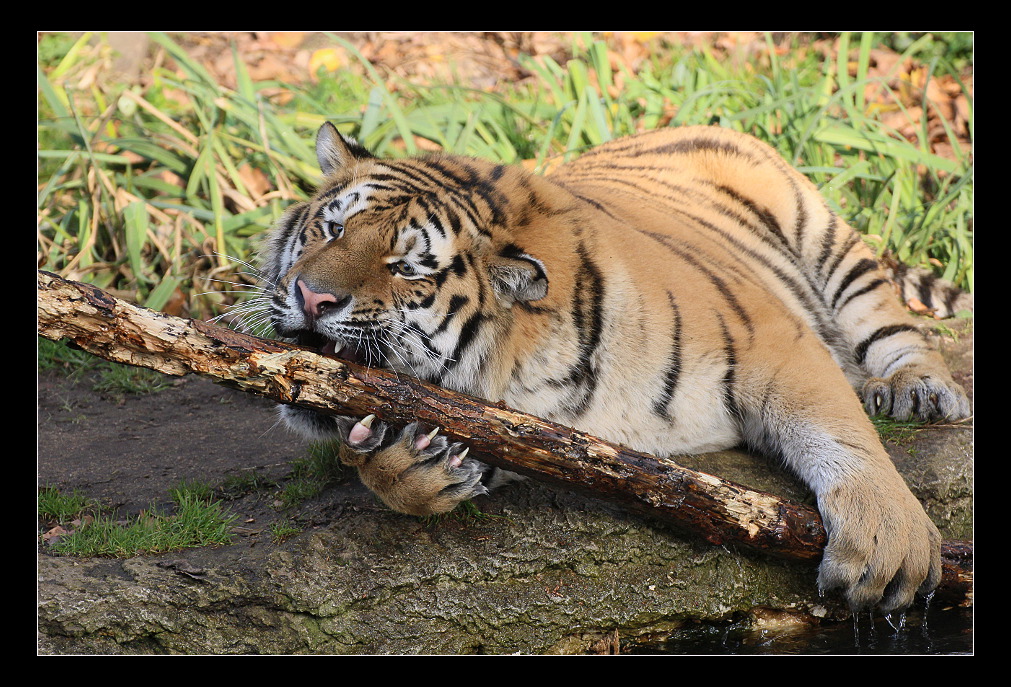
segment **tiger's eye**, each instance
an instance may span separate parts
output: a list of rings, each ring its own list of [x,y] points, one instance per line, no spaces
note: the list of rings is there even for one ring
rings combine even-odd
[[[404,277],[417,276],[417,269],[411,264],[405,261],[399,261],[390,264],[390,268],[393,273]]]
[[[344,226],[336,221],[329,220],[325,220],[323,225],[324,231],[328,233],[332,239],[337,239],[342,237],[344,233]]]

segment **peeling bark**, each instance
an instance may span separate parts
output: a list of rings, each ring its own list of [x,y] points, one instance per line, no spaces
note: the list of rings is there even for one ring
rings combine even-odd
[[[286,343],[258,338],[202,322],[174,317],[121,301],[90,285],[68,281],[48,272],[38,271],[38,334],[51,339],[68,339],[81,348],[109,360],[150,368],[170,375],[199,374],[230,387],[324,412],[363,416],[372,412],[388,424],[403,425],[416,420],[437,427],[455,440],[466,443],[479,460],[553,484],[618,503],[631,510],[675,524],[716,544],[737,545],[789,560],[818,561],[827,538],[817,510],[677,465],[674,461],[638,452],[518,411],[378,369],[369,369]],[[957,597],[968,597],[972,584],[972,544],[967,542],[945,542],[943,591]]]

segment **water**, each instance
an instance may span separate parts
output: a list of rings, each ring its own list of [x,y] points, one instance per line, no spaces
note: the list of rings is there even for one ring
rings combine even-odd
[[[971,609],[929,607],[909,611],[903,618],[872,617],[865,613],[852,621],[825,623],[812,627],[754,631],[732,624],[721,627],[699,627],[683,631],[675,638],[644,653],[673,654],[793,655],[971,655],[973,651],[973,622]]]

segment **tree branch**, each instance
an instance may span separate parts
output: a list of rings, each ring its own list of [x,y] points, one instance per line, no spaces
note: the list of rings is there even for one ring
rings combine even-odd
[[[258,338],[202,322],[174,317],[118,300],[100,289],[38,271],[38,334],[50,339],[68,339],[83,349],[108,360],[154,369],[173,376],[196,373],[233,388],[328,413],[359,416],[375,413],[382,421],[402,426],[417,419],[470,446],[472,455],[485,462],[553,484],[619,503],[631,510],[672,523],[717,544],[739,545],[785,559],[818,561],[827,538],[817,510],[684,467],[509,408],[378,369],[369,369],[286,343]],[[962,598],[972,593],[972,544],[965,542],[945,542],[943,588]]]

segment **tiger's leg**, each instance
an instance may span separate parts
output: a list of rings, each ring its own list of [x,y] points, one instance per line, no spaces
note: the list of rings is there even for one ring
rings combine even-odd
[[[830,347],[870,412],[923,420],[964,418],[971,412],[964,391],[952,380],[942,359],[918,330],[915,322],[898,300],[891,281],[862,237],[833,212],[816,186],[784,160],[775,150],[751,137],[723,130],[719,137],[733,153],[722,157],[706,153],[708,133],[702,136],[693,128],[653,134],[678,142],[679,155],[699,156],[700,165],[691,165],[686,157],[678,169],[690,169],[695,173],[708,175],[707,183],[722,194],[713,208],[722,214],[745,218],[737,229],[746,229],[749,237],[743,241],[766,267],[769,287],[795,313],[807,319]],[[708,192],[683,196],[690,199],[710,197]]]
[[[723,169],[727,184],[736,189],[735,198],[750,199],[742,209],[768,208],[754,215],[753,228],[765,242],[769,264],[775,266],[776,279],[769,281],[781,300],[805,318],[814,311],[801,294],[809,286],[826,310],[809,321],[823,335],[871,414],[885,414],[901,419],[933,420],[966,418],[971,411],[964,391],[953,381],[944,362],[897,297],[892,281],[860,234],[832,212],[819,191],[809,180],[785,163],[775,152],[749,138],[736,143],[770,166],[761,173],[745,165]],[[805,279],[790,279],[791,265],[800,269]],[[789,262],[777,263],[776,251]]]
[[[853,610],[877,607],[886,613],[909,606],[917,592],[927,594],[940,580],[940,534],[896,470],[856,397],[846,392],[843,375],[823,350],[797,350],[790,363],[752,384],[741,409],[745,439],[754,446],[781,455],[787,464],[813,490],[829,538],[819,569],[818,583],[822,590],[842,589]]]
[[[336,438],[341,442],[341,459],[343,463],[356,467],[362,482],[391,508],[399,512],[415,515],[427,515],[451,511],[461,502],[489,492],[481,480],[492,468],[467,457],[467,449],[458,443],[451,443],[437,432],[423,433],[417,423],[411,423],[398,432],[371,416],[362,420],[343,416],[329,416],[293,406],[282,406],[282,414],[287,424],[304,436],[315,439]]]
[[[867,334],[856,348],[857,359],[870,375],[860,391],[868,414],[885,414],[900,420],[913,419],[922,421],[957,420],[971,416],[971,408],[965,392],[952,378],[942,358],[933,348],[923,333],[911,324],[883,324]]]
[[[846,247],[837,261],[808,265],[818,269],[818,277],[827,277],[822,286],[822,295],[842,336],[848,343],[851,358],[844,362],[858,366],[866,377],[862,380],[854,380],[868,413],[889,415],[897,419],[926,421],[962,419],[971,415],[970,404],[963,389],[953,380],[943,359],[896,296],[893,285],[872,252],[848,225],[826,220],[824,225],[831,226],[823,240]]]
[[[898,419],[928,421],[967,418],[971,411],[965,392],[952,378],[941,356],[897,299],[891,283],[864,244],[858,241],[850,250],[837,279],[828,284],[829,303],[834,306],[834,316],[851,345],[853,360],[868,376],[859,390],[868,414],[888,414]]]

